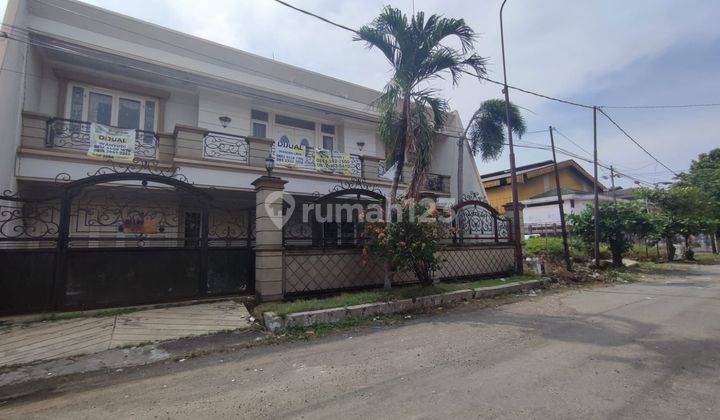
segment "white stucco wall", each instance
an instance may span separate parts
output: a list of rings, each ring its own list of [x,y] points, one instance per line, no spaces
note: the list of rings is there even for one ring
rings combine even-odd
[[[523,216],[524,224],[560,224],[560,220],[559,209],[556,203],[538,206],[528,206],[523,211]],[[592,207],[593,203],[592,197],[575,198],[563,197],[563,208],[566,215],[578,213],[582,211],[588,206]],[[601,195],[598,200],[602,202],[611,201],[610,197]]]
[[[236,95],[227,94],[201,89],[198,95],[198,126],[206,129],[239,135],[251,135],[250,130],[251,108],[249,100]],[[219,120],[219,116],[227,116],[231,118],[230,124],[224,129]]]
[[[28,48],[28,55],[26,68],[25,89],[23,110],[55,116],[58,109],[58,102],[59,82],[52,69],[51,65],[44,60],[37,48],[32,46]]]
[[[450,189],[452,197],[457,197],[457,167],[458,155],[457,138],[441,136],[434,145],[430,171],[428,172],[451,176],[451,185]],[[471,154],[469,147],[466,146],[463,158],[463,193],[478,192],[486,199],[486,194],[479,175],[475,160]],[[458,113],[455,111],[450,114],[446,125],[447,131],[455,135],[455,133],[462,133],[464,129],[462,122]]]
[[[354,124],[352,122],[346,121],[343,127],[342,141],[344,144],[344,151],[351,154],[378,156],[378,151],[380,151],[379,155],[382,156],[383,152],[382,148],[378,148],[377,140],[377,126]],[[357,145],[358,141],[366,143],[363,147],[362,152]]]
[[[26,44],[0,37],[0,64],[4,70],[0,71],[0,124],[0,171],[0,192],[7,189],[16,190],[15,168],[15,152],[19,144],[21,121],[21,110],[25,87],[23,73],[25,72]],[[24,1],[16,0],[9,0],[3,24],[23,27],[27,16]]]
[[[168,132],[172,132],[174,128],[177,124],[192,126],[198,126],[198,119],[199,115],[198,106],[198,95],[195,93],[179,91],[171,91],[170,97],[165,101],[165,108],[164,131]]]

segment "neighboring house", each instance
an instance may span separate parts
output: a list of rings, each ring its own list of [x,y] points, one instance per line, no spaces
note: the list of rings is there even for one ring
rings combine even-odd
[[[383,177],[385,150],[378,134],[378,114],[371,104],[380,95],[378,91],[238,50],[72,0],[9,0],[0,41],[0,134],[0,207],[0,252],[1,273],[17,281],[0,285],[0,294],[23,310],[48,308],[41,298],[52,295],[67,307],[105,306],[252,290],[253,270],[267,269],[272,277],[272,297],[278,298],[279,249],[289,240],[316,245],[319,231],[310,226],[291,223],[283,229],[280,245],[274,230],[270,236],[267,222],[256,229],[258,193],[253,182],[266,173],[266,158],[274,157],[274,175],[288,182],[282,187],[299,202],[307,202],[332,191],[357,186],[387,195],[391,182]],[[457,139],[441,135],[434,147],[424,194],[449,203],[456,196]],[[465,151],[464,191],[485,194],[470,150]],[[354,225],[350,220],[340,226],[323,226],[322,240],[352,241]],[[255,266],[256,242],[273,244],[264,248],[273,266]],[[464,131],[457,111],[448,117],[448,132]],[[354,273],[368,281],[377,281],[353,267]],[[413,168],[406,166],[404,181],[408,181]],[[298,268],[282,269],[283,276]],[[350,281],[333,287],[351,287]],[[127,182],[115,182],[127,174]]]
[[[525,207],[523,211],[523,222],[529,234],[533,227],[559,225],[560,222],[553,161],[550,160],[517,167],[518,191],[519,200]],[[594,198],[594,181],[592,176],[573,160],[566,160],[558,163],[558,169],[565,214],[570,214],[580,211],[587,205],[592,205]],[[499,210],[506,204],[512,202],[511,181],[509,170],[482,175],[483,181],[490,205]],[[605,186],[598,182],[600,200],[605,201],[613,199]]]

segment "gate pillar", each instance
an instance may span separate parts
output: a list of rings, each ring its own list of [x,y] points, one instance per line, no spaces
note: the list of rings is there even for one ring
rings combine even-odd
[[[287,181],[271,176],[262,176],[251,183],[255,187],[256,201],[256,234],[255,257],[255,291],[260,301],[282,300],[283,296],[283,238],[282,234],[283,218],[283,205],[282,192]]]
[[[518,203],[519,212],[520,228],[520,236],[519,241],[522,243],[524,239],[525,231],[524,222],[523,211],[525,207],[522,203]],[[504,211],[504,215],[507,219],[511,221],[513,220],[514,206],[512,202],[508,202],[503,207]],[[512,233],[509,234],[512,236]]]

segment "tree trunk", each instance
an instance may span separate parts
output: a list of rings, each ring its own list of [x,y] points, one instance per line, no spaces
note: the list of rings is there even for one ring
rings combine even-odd
[[[612,265],[616,267],[621,267],[623,266],[622,257],[622,252],[614,250],[611,251],[612,257]]]
[[[410,96],[406,95],[403,100],[402,111],[402,116],[400,130],[399,142],[396,146],[395,154],[396,170],[390,192],[390,203],[396,203],[397,193],[405,161],[405,155],[409,133]]]
[[[667,258],[668,262],[670,262],[674,260],[676,249],[673,243],[673,239],[669,237],[664,239],[666,240]]]
[[[390,276],[389,263],[385,260],[383,265],[384,271],[384,287],[385,289],[389,289],[393,286],[391,286]]]
[[[712,251],[713,254],[718,254],[717,236],[718,235],[714,233],[710,235],[710,236]]]
[[[415,202],[420,202],[420,195],[426,176],[426,172],[427,168],[421,168],[416,160],[413,170],[411,181],[408,187],[408,196],[412,197]]]
[[[464,155],[464,150],[465,134],[458,140],[458,159],[457,182],[457,201],[458,203],[462,201],[463,189],[463,177]]]
[[[686,260],[690,261],[694,261],[695,260],[694,256],[694,252],[692,249],[690,242],[690,235],[688,235],[684,237],[685,248],[683,258]]]
[[[474,114],[468,122],[461,137],[458,141],[458,160],[457,183],[457,202],[461,202],[463,195],[463,181],[464,159],[464,147],[467,141],[467,135],[471,126],[480,113],[480,108],[474,112]]]

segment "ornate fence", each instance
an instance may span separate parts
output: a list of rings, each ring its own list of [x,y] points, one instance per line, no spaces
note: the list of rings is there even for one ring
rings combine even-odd
[[[283,294],[287,297],[381,286],[384,280],[385,271],[381,260],[373,256],[363,256],[361,252],[362,234],[359,230],[358,221],[350,212],[340,212],[346,217],[331,223],[301,222],[297,205],[284,230]],[[438,252],[441,268],[434,273],[434,278],[442,281],[486,277],[511,272],[514,268],[514,249],[510,235],[509,222],[484,202],[470,201],[455,205],[456,216],[451,224],[458,230]],[[313,204],[328,204],[344,206],[348,209],[355,209],[356,214],[372,205],[380,205],[384,209],[384,196],[378,191],[374,191],[361,184],[352,185],[344,184],[334,188],[330,193],[312,200]],[[392,284],[396,285],[416,283],[415,276],[409,272],[391,273]]]
[[[458,202],[453,208],[455,215],[453,222],[456,231],[453,237],[453,243],[462,245],[464,244],[495,243],[511,243],[513,240],[512,236],[511,221],[498,214],[496,210],[486,203],[478,200]]]
[[[0,274],[3,280],[0,286],[0,312],[8,313],[55,309],[106,307],[248,292],[253,290],[254,268],[252,244],[254,239],[254,209],[237,208],[192,185],[177,171],[166,172],[144,160],[134,165],[104,167],[82,179],[71,181],[67,175],[60,176],[56,185],[44,187],[44,195],[31,191],[13,195],[7,192],[0,197]]]

